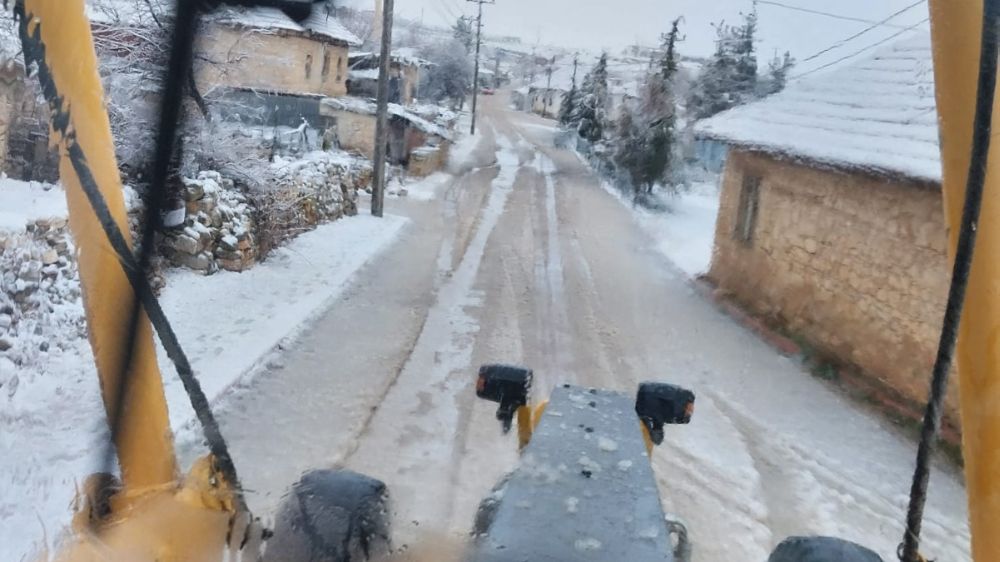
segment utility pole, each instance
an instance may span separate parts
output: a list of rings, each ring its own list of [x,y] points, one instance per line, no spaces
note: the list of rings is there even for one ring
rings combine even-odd
[[[376,103],[376,120],[375,143],[373,159],[374,170],[371,209],[371,215],[378,217],[383,217],[385,181],[385,164],[387,147],[389,79],[393,20],[394,0],[383,0],[382,16],[383,15]]]
[[[500,65],[503,51],[498,48],[495,54],[494,79],[493,87],[495,88],[499,87],[500,81]]]
[[[544,107],[543,116],[549,116],[549,108],[551,105],[551,98],[552,94],[551,89],[551,81],[554,67],[555,57],[553,56],[546,69],[547,81],[546,91],[544,101]]]
[[[475,65],[474,76],[472,106],[471,125],[470,134],[475,134],[476,122],[477,101],[479,86],[479,70],[481,42],[482,16],[482,7],[484,3],[494,4],[496,0],[466,0],[478,4]]]

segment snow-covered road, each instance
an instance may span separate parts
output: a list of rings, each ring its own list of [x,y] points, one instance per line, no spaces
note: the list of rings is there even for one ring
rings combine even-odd
[[[393,493],[396,542],[414,544],[424,537],[459,536],[469,528],[478,501],[516,461],[512,437],[501,437],[490,405],[474,400],[473,376],[479,363],[502,361],[534,366],[543,388],[564,381],[631,391],[640,380],[659,379],[686,385],[699,395],[693,424],[671,429],[653,457],[664,506],[689,524],[697,562],[763,561],[774,544],[789,534],[833,534],[866,544],[890,560],[899,541],[915,446],[890,424],[846,399],[721,314],[690,287],[687,264],[674,265],[663,254],[671,255],[572,153],[553,148],[551,123],[506,110],[500,97],[484,99],[483,133],[477,145],[466,150],[473,161],[453,181],[435,183],[439,197],[422,202],[400,198],[387,201],[388,211],[412,218],[399,243],[364,268],[352,286],[270,365],[221,402],[219,415],[256,511],[270,512],[284,488],[308,467],[341,465],[385,479]],[[925,527],[925,554],[943,560],[969,560],[964,488],[956,471],[940,463],[932,480]],[[182,448],[189,459],[201,451],[191,434]]]

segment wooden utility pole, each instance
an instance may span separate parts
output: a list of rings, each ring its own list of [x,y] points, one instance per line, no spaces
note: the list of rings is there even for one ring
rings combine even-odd
[[[549,116],[549,108],[551,105],[551,98],[552,94],[551,89],[551,82],[555,58],[554,56],[546,67],[547,83],[544,101],[544,105],[543,116]]]
[[[390,71],[394,0],[383,0],[383,15],[376,103],[376,120],[375,143],[373,159],[374,170],[371,209],[371,214],[378,217],[383,217],[385,181],[385,165],[387,146],[388,120],[389,73]]]
[[[468,1],[478,3],[475,65],[474,75],[471,122],[470,134],[475,134],[476,122],[477,102],[479,86],[479,70],[481,42],[482,18],[482,7],[484,3],[494,4],[496,0],[467,0]]]

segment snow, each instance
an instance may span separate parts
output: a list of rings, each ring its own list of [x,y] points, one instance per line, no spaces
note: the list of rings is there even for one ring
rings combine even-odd
[[[604,188],[631,209],[635,221],[653,240],[657,250],[689,277],[695,277],[708,271],[714,246],[715,228],[719,205],[718,178],[696,182],[686,191],[667,199],[668,209],[662,213],[635,206],[617,189],[607,181],[603,182]]]
[[[444,172],[437,172],[426,177],[410,183],[406,183],[403,187],[407,190],[407,197],[414,200],[425,201],[437,198],[439,194],[439,190],[454,177]]]
[[[919,180],[941,182],[941,172],[933,73],[929,34],[919,31],[913,37],[902,40],[878,51],[874,55],[824,74],[811,75],[789,83],[784,91],[754,103],[732,109],[696,124],[696,135],[783,156],[803,158],[834,166],[882,173],[899,174]]]
[[[397,238],[407,220],[393,215],[380,219],[361,215],[326,224],[273,251],[267,260],[243,273],[222,272],[208,277],[185,271],[171,271],[161,302],[210,400],[216,400],[246,372],[265,359],[271,350],[309,325],[310,318],[336,301],[356,272]],[[20,560],[39,547],[42,535],[52,538],[68,523],[75,485],[98,466],[93,454],[105,437],[103,410],[91,353],[85,339],[75,337],[63,350],[53,347],[46,360],[29,371],[21,369],[19,391],[4,400],[0,415],[0,486],[5,491],[0,499],[0,560]],[[187,396],[161,348],[159,355],[172,426],[176,431],[193,419]]]
[[[0,175],[0,232],[6,231],[19,232],[23,231],[27,223],[40,218],[65,218],[67,214],[66,200],[64,191],[59,187],[47,183],[20,181]]]
[[[313,9],[309,17],[298,24],[278,8],[261,6],[250,8],[230,8],[215,17],[216,21],[232,24],[251,29],[288,31],[300,34],[309,34],[351,45],[358,45],[362,42],[355,35],[345,28],[337,18],[329,16],[320,9]]]
[[[350,70],[348,74],[349,79],[356,80],[377,80],[379,75],[379,69],[366,69],[364,70]]]
[[[475,153],[480,144],[483,139],[481,127],[475,134],[463,136],[461,139],[454,143],[449,152],[449,169],[456,170],[461,170],[474,165]],[[469,115],[463,115],[463,118],[459,120],[458,127],[461,130],[468,130]]]
[[[326,37],[335,41],[347,43],[349,45],[361,45],[362,41],[353,33],[346,28],[337,18],[326,13],[316,5],[311,12],[309,17],[301,22],[302,26],[316,34]]]
[[[427,120],[399,104],[392,103],[388,105],[388,114],[405,120],[418,129],[426,133],[435,135],[447,140],[452,139],[452,133],[444,127]],[[354,113],[373,115],[376,113],[376,103],[372,100],[348,96],[333,98],[324,98],[320,104],[335,110],[348,111]]]

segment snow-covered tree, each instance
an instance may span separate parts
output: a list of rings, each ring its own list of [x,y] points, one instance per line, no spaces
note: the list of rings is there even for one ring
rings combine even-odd
[[[585,77],[581,88],[581,97],[575,120],[578,124],[578,131],[581,137],[591,142],[599,142],[603,137],[606,124],[609,102],[607,56],[604,52],[595,66]]]
[[[687,102],[688,113],[695,119],[701,119],[755,99],[757,92],[757,69],[756,52],[754,44],[757,26],[757,16],[755,11],[744,15],[743,23],[738,26],[728,26],[723,23],[716,25],[716,50],[704,67],[690,90]]]
[[[463,46],[466,53],[471,53],[474,43],[474,35],[472,27],[469,21],[464,17],[459,17],[452,28],[452,34],[454,39],[455,39]]]
[[[471,85],[473,77],[473,62],[458,39],[453,39],[428,46],[421,51],[421,56],[434,64],[421,73],[421,79],[420,92],[422,97],[426,97],[436,102],[449,101],[455,106],[460,107],[471,90]]]
[[[787,50],[782,57],[776,54],[768,64],[768,73],[764,79],[759,84],[760,95],[764,96],[773,94],[782,91],[786,85],[788,73],[794,65],[795,61]]]
[[[641,155],[645,148],[644,132],[637,122],[637,118],[632,108],[627,106],[622,108],[615,123],[613,149],[611,155],[616,168],[619,172],[618,182],[628,183],[620,189],[629,188],[633,190],[633,197],[638,197],[639,187],[642,181],[640,173],[641,163]]]
[[[577,100],[578,96],[577,86],[574,79],[569,90],[563,93],[558,118],[559,123],[565,126],[570,127],[575,126]]]

